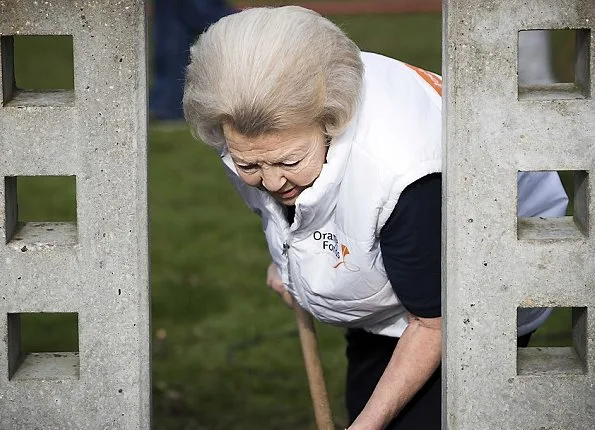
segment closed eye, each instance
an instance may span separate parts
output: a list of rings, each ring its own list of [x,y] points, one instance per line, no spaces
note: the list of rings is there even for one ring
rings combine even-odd
[[[301,160],[299,161],[290,163],[286,162],[284,163],[280,163],[282,166],[287,167],[294,167],[298,165],[301,161]]]
[[[255,172],[258,167],[258,165],[254,164],[250,164],[246,165],[242,164],[237,164],[235,165],[243,171],[248,172]]]

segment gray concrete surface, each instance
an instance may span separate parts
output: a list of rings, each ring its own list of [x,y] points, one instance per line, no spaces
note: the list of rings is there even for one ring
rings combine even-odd
[[[594,359],[595,251],[593,214],[595,209],[592,181],[595,167],[595,105],[593,101],[595,1],[591,0],[494,0],[479,2],[468,0],[445,0],[443,70],[445,81],[444,159],[445,183],[444,229],[445,259],[443,269],[445,318],[444,405],[443,428],[468,430],[489,429],[588,429],[595,427],[595,394]],[[580,28],[577,82],[566,86],[519,88],[517,77],[518,32],[522,30]],[[576,217],[556,220],[517,219],[517,171],[568,170],[577,172]],[[574,344],[572,348],[529,349],[516,353],[516,307],[574,307]]]
[[[1,71],[0,150],[0,429],[141,429],[150,427],[150,352],[147,221],[145,4],[139,0],[74,1],[70,0],[32,1],[0,0]],[[72,35],[74,58],[74,91],[18,93],[12,89],[12,59],[10,35]],[[15,176],[51,176],[70,175],[76,177],[77,223],[29,223],[17,229]],[[33,354],[23,359],[19,353],[19,314],[28,312],[78,312],[79,354]]]

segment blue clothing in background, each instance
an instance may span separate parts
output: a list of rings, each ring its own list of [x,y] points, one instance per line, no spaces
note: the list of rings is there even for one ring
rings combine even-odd
[[[159,120],[175,120],[183,118],[182,105],[185,69],[189,60],[189,47],[200,34],[206,30],[208,26],[221,18],[234,12],[223,0],[154,0],[153,5],[153,80],[149,100],[149,109],[151,118]]]

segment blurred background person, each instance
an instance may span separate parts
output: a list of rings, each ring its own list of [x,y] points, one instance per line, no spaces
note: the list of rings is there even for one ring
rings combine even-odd
[[[152,4],[153,42],[153,80],[149,100],[149,108],[150,118],[154,120],[183,120],[182,103],[185,67],[188,63],[189,47],[193,42],[208,26],[221,18],[235,11],[222,0],[154,0]]]
[[[545,85],[554,83],[555,79],[552,64],[552,52],[550,31],[545,30],[519,31],[518,54],[518,69],[519,85],[523,86],[538,85]]]

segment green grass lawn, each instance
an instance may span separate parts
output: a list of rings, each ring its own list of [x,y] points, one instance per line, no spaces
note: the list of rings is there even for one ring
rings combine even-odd
[[[293,313],[264,284],[265,272],[269,259],[258,219],[247,210],[228,183],[215,153],[192,139],[186,128],[151,126],[149,137],[150,153],[149,168],[151,267],[153,343],[154,429],[315,429]],[[335,21],[364,49],[382,53],[439,72],[441,61],[441,19],[439,14],[336,17]],[[17,78],[20,86],[44,88],[72,86],[72,74],[67,71],[70,55],[67,38],[51,41],[17,39]],[[72,183],[59,178],[45,183],[29,180],[20,181],[19,193],[31,197],[20,206],[22,218],[72,219]],[[328,386],[337,422],[346,423],[342,400],[345,365],[342,330],[319,325],[320,342]],[[50,334],[42,329],[43,335],[30,341],[38,347],[72,338],[72,333],[58,330]],[[36,66],[42,58],[47,68],[42,75]]]

